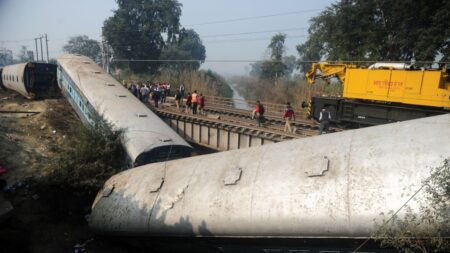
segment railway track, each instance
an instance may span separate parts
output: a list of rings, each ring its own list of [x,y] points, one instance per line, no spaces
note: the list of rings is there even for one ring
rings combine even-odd
[[[162,117],[167,118],[198,123],[205,126],[209,126],[217,128],[228,129],[244,134],[255,136],[257,136],[277,142],[293,139],[305,137],[314,135],[312,133],[302,132],[299,131],[295,134],[283,132],[282,130],[268,126],[260,127],[256,126],[255,122],[245,121],[239,120],[235,118],[217,115],[193,115],[177,111],[174,107],[165,105],[167,106],[156,108],[154,107],[150,107],[156,114]]]
[[[266,123],[261,127],[257,126],[256,120],[251,119],[251,111],[231,108],[225,108],[218,106],[208,106],[207,115],[196,115],[188,114],[183,111],[181,112],[177,110],[174,104],[169,102],[163,104],[157,108],[150,106],[150,107],[155,113],[161,117],[195,123],[207,126],[229,130],[244,134],[258,137],[275,142],[279,142],[287,140],[301,138],[318,135],[318,124],[312,121],[304,120],[297,120],[293,125],[295,132],[291,133],[284,132],[284,120],[268,114]],[[331,130],[336,132],[336,129]]]
[[[214,115],[220,118],[221,123],[229,123],[243,127],[247,127],[254,128],[260,131],[268,131],[280,134],[289,134],[284,131],[285,122],[281,115],[280,110],[284,110],[284,105],[278,105],[277,110],[267,110],[265,114],[266,121],[263,127],[258,127],[256,121],[251,117],[252,111],[234,108],[228,103],[217,102],[214,99],[212,102],[208,101],[205,108],[205,112],[209,115]],[[301,110],[296,120],[292,122],[292,126],[295,130],[293,135],[298,138],[317,135],[319,130],[319,123],[308,119],[304,119],[304,114]],[[164,105],[163,109],[159,108],[158,110],[169,110],[172,112],[176,112],[173,98],[168,98],[166,103]],[[329,132],[334,132],[343,131],[340,128],[331,127]],[[188,115],[201,118],[206,116],[194,115],[183,113],[184,116]],[[274,104],[270,104],[271,108],[274,108]]]

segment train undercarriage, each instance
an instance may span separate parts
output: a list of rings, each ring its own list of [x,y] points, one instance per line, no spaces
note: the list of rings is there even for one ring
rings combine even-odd
[[[432,116],[441,114],[450,113],[450,109],[448,110],[441,108],[418,106],[404,104],[369,102],[362,100],[353,100],[340,97],[312,97],[311,104],[311,110],[310,117],[318,120],[322,108],[326,108],[330,111],[332,120],[331,121],[338,126],[351,127],[357,127],[377,125]]]

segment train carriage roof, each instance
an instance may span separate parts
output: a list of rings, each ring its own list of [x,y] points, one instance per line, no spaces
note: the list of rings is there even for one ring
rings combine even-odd
[[[71,54],[64,54],[57,58],[58,63],[69,76],[92,106],[104,119],[118,129],[124,129],[125,148],[128,154],[133,161],[141,154],[159,146],[176,145],[182,145],[190,148],[189,144],[177,134],[156,115],[135,97],[123,86],[93,61],[89,58],[84,56]]]

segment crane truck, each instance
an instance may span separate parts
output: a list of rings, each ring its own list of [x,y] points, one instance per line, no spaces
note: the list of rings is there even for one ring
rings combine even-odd
[[[307,82],[314,85],[316,79],[322,79],[328,82],[335,77],[343,84],[343,92],[342,97],[334,97],[312,96],[311,101],[307,105],[310,109],[310,118],[318,119],[322,108],[327,108],[330,112],[334,123],[342,125],[363,126],[376,125],[424,117],[441,114],[450,113],[450,71],[444,66],[434,69],[416,68],[403,63],[375,63],[368,67],[351,64],[331,63],[324,62],[312,64],[311,70],[305,74]]]

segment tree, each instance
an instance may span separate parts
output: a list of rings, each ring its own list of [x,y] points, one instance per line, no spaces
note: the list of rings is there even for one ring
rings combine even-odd
[[[27,62],[32,61],[34,60],[34,56],[33,51],[27,50],[27,47],[25,46],[21,46],[21,49],[19,55],[18,53],[19,61],[20,62]]]
[[[403,218],[392,214],[392,218],[384,222],[379,228],[374,237],[381,241],[382,246],[389,246],[394,247],[406,253],[415,252],[427,253],[432,252],[450,252],[450,242],[447,237],[450,233],[450,160],[446,159],[442,165],[432,170],[431,175],[428,179],[423,182],[425,193],[425,202],[420,203],[420,208],[419,212],[413,212],[411,208],[407,206],[407,210]]]
[[[252,76],[259,77],[261,74],[262,62],[260,61],[256,62],[250,64],[251,69],[249,74]]]
[[[13,64],[13,55],[11,50],[7,50],[6,48],[0,48],[0,67],[5,66],[12,64]]]
[[[202,42],[198,34],[192,29],[186,29],[182,28],[180,32],[179,37],[176,41],[174,41],[169,44],[162,50],[160,58],[162,60],[172,60],[175,62],[169,62],[162,65],[166,68],[171,69],[176,71],[189,70],[198,70],[201,63],[203,63],[206,57],[206,52],[205,47]],[[192,62],[177,61],[178,60],[196,60]]]
[[[261,73],[260,78],[270,80],[274,80],[285,75],[286,71],[286,65],[282,61],[283,54],[285,50],[284,43],[286,38],[286,34],[278,34],[273,36],[270,43],[268,47],[270,50],[270,61],[264,61],[261,65]]]
[[[102,32],[104,36],[113,50],[116,59],[153,60],[158,60],[162,51],[166,44],[176,41],[180,26],[179,22],[181,13],[181,4],[176,0],[116,0],[118,5],[118,9],[114,11],[114,15],[105,21]],[[160,65],[157,61],[149,62],[130,62],[129,67],[136,72],[146,72],[155,73]]]
[[[300,57],[299,66],[304,73],[311,65],[306,61],[316,61],[324,59],[339,60],[343,61],[347,60],[352,61],[358,60],[377,61],[389,60],[396,61],[431,61],[441,58],[447,62],[450,58],[450,26],[446,23],[450,16],[450,2],[445,0],[430,1],[426,0],[406,0],[402,1],[388,0],[342,0],[327,8],[319,15],[311,20],[311,24],[308,31],[309,36],[305,43],[296,46]]]
[[[282,61],[285,66],[286,66],[285,73],[286,76],[291,76],[291,75],[296,67],[296,65],[297,61],[295,56],[291,55],[289,56],[285,56]]]
[[[286,35],[280,33],[273,36],[270,43],[268,47],[271,51],[271,59],[274,61],[281,61],[282,59],[283,54],[285,50],[284,48],[285,38],[286,40]]]
[[[84,55],[90,58],[96,62],[99,63],[101,59],[101,51],[100,44],[97,40],[89,39],[89,37],[85,35],[82,35],[80,36],[71,37],[66,45],[63,46],[63,51],[68,53],[75,54],[79,54]]]

